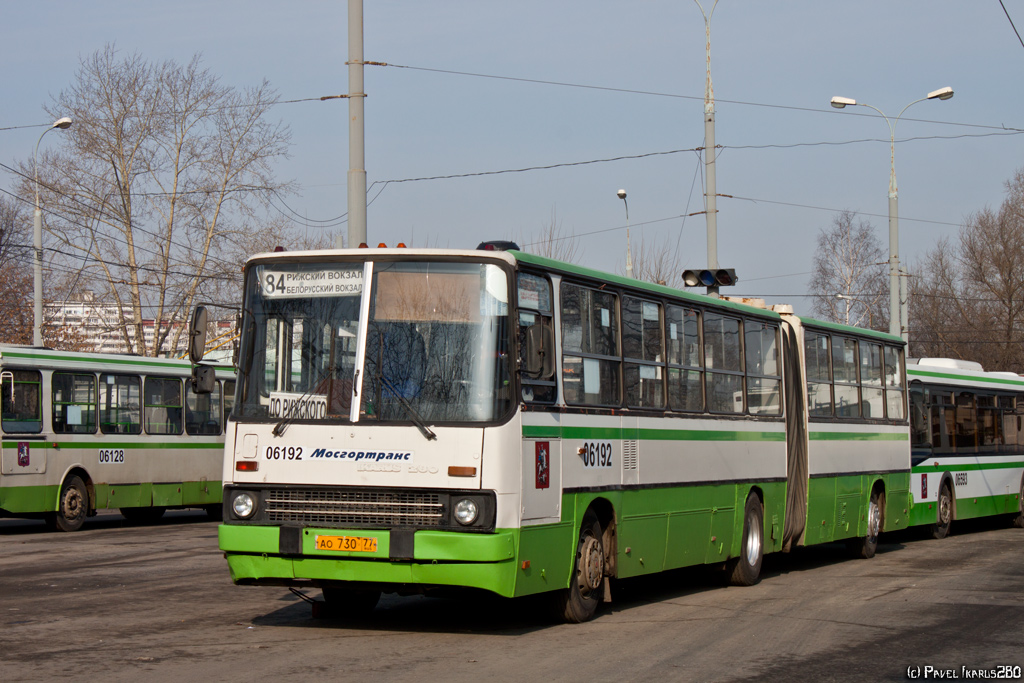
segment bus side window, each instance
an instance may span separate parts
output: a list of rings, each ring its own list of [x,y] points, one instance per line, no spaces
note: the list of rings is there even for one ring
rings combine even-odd
[[[678,411],[699,412],[704,411],[703,374],[700,334],[701,323],[699,311],[669,304],[665,307],[668,374],[668,392],[670,409]]]
[[[518,331],[522,392],[523,402],[554,403],[556,399],[555,364],[552,289],[550,281],[544,277],[527,273],[520,273],[517,281],[518,319]]]
[[[861,416],[865,419],[880,419],[885,417],[883,381],[883,360],[882,347],[879,343],[860,341],[860,350]]]
[[[145,381],[144,396],[144,415],[146,432],[150,434],[172,434],[176,435],[182,433],[182,404],[181,381],[176,378],[147,377]]]
[[[834,392],[835,417],[843,418],[861,418],[861,403],[858,379],[858,367],[857,344],[856,340],[844,337],[832,336],[832,343],[833,388]]]
[[[808,330],[804,334],[804,350],[809,414],[813,417],[832,417],[833,413],[832,378],[831,365],[830,336]]]
[[[105,434],[141,434],[141,381],[138,376],[130,375],[100,374],[100,431]]]
[[[932,445],[928,409],[929,401],[928,390],[916,383],[909,388],[910,409],[911,447],[930,449]]]
[[[186,382],[185,421],[186,433],[190,435],[219,435],[221,431],[220,415],[221,411],[221,382],[216,382],[214,389],[210,394],[198,394],[192,391],[191,382]]]
[[[622,334],[623,354],[626,359],[623,370],[627,406],[631,407],[660,409],[665,407],[665,371],[663,367],[665,359],[662,335],[662,308],[660,304],[628,296],[622,296]]]
[[[884,346],[884,377],[886,404],[886,416],[891,420],[903,420],[905,416],[904,410],[903,379],[905,374],[903,363],[903,352],[901,348],[890,346]]]
[[[96,428],[96,382],[94,374],[55,372],[51,375],[52,395],[52,425],[55,433],[94,433]]]
[[[704,365],[706,369],[707,397],[707,407],[710,412],[725,413],[743,413],[745,408],[743,395],[744,379],[744,368],[741,339],[741,327],[739,319],[723,316],[717,313],[704,312]]]
[[[562,377],[566,403],[602,406],[617,406],[621,404],[619,380],[621,360],[620,354],[617,295],[609,292],[567,284],[561,286],[562,334]]]
[[[41,392],[41,376],[38,371],[28,370],[15,370],[13,371],[3,371],[0,383],[0,393],[2,393],[2,430],[8,433],[38,433],[42,431]]]
[[[773,415],[782,415],[781,395],[781,374],[778,351],[778,326],[751,320],[744,320],[746,372],[746,389],[747,407],[750,414]]]

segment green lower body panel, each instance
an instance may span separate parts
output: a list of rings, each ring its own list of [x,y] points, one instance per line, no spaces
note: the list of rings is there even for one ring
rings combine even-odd
[[[606,498],[616,511],[616,577],[624,578],[706,563],[717,563],[740,555],[744,519],[743,512],[748,495],[756,495],[764,505],[764,553],[781,550],[786,496],[786,482],[761,482],[754,484],[716,484],[627,490],[619,492],[572,494],[563,495],[563,522],[569,521],[571,530],[577,528],[583,513],[598,498]],[[567,542],[570,554],[575,550],[575,536],[569,536]],[[578,515],[576,519],[565,519],[574,512]]]
[[[910,508],[909,473],[863,474],[829,477],[815,477],[809,480],[808,497],[808,512],[804,544],[811,545],[864,536],[867,532],[867,515],[871,494],[876,484],[881,483],[885,494],[885,505],[883,519],[883,531],[892,531],[908,527]]]
[[[220,481],[201,481],[197,482],[169,483],[154,484],[148,483],[119,485],[99,484],[94,485],[94,499],[93,504],[96,509],[111,508],[146,507],[152,506],[163,507],[179,507],[200,506],[220,504],[222,496],[222,487]]]
[[[237,583],[276,583],[294,580],[345,581],[432,586],[455,586],[485,589],[507,598],[516,595],[517,564],[516,557],[519,530],[500,530],[492,535],[426,530],[415,531],[413,560],[390,560],[391,537],[388,530],[301,529],[299,553],[283,555],[280,548],[281,528],[274,526],[224,525],[219,526],[219,543],[226,556],[233,581]],[[376,551],[354,552],[317,550],[316,539],[317,535],[371,537],[376,539]]]
[[[954,500],[955,519],[960,520],[1015,513],[1019,511],[1019,494],[1010,494],[981,497],[961,497]],[[936,523],[937,517],[936,502],[920,502],[913,506],[910,512],[910,526],[916,526]]]
[[[55,510],[58,493],[58,486],[28,486],[0,487],[0,510],[15,514],[26,514],[46,512]]]

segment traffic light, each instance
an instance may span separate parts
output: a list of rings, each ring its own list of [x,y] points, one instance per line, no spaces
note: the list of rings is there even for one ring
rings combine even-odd
[[[702,286],[711,287],[729,286],[737,284],[738,279],[735,273],[735,269],[719,269],[713,270],[706,269],[702,270],[685,270],[682,275],[685,286],[690,287]]]

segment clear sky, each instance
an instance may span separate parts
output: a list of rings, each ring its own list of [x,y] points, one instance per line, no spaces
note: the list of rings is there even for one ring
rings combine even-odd
[[[667,2],[433,0],[426,2],[365,0],[365,60],[416,68],[366,67],[366,161],[369,189],[368,236],[371,243],[472,247],[483,239],[531,240],[556,216],[564,233],[579,235],[582,264],[621,273],[624,265],[626,216],[616,190],[627,189],[633,242],[681,244],[682,267],[703,267],[706,260],[705,216],[681,217],[703,209],[703,171],[691,150],[703,146],[704,20],[693,0]],[[868,108],[831,109],[832,95],[856,98],[895,117],[905,105],[940,87],[952,86],[954,99],[914,104],[896,126],[896,170],[899,183],[901,258],[912,263],[976,211],[1002,203],[1005,182],[1024,162],[1024,92],[1019,87],[1024,50],[998,0],[866,0],[855,2],[720,0],[711,21],[718,173],[719,265],[735,268],[742,282],[728,292],[785,301],[808,313],[807,284],[816,238],[838,210],[854,210],[875,225],[880,243],[888,243],[889,127]],[[122,52],[186,63],[196,52],[224,83],[242,87],[268,79],[286,101],[347,93],[347,5],[346,1],[182,0],[172,3],[123,0],[4,2],[0,39],[4,91],[0,111],[0,161],[7,165],[28,157],[40,133],[49,122],[41,106],[69,84],[81,58],[113,42]],[[300,191],[287,199],[289,209],[308,217],[308,230],[347,231],[337,218],[345,214],[348,159],[347,100],[281,104],[272,111],[293,133],[292,157],[279,165],[279,178],[295,180]],[[555,169],[385,184],[390,181],[551,166]],[[1024,31],[1024,1],[1003,0],[1010,17]],[[10,190],[15,180],[4,172],[0,187]],[[60,144],[54,132],[42,144]],[[577,165],[617,157],[639,158]]]

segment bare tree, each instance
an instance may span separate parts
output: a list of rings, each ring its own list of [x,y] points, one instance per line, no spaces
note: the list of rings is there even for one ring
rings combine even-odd
[[[267,118],[277,94],[265,83],[243,90],[223,85],[195,58],[185,65],[174,62],[150,63],[137,54],[122,58],[111,45],[83,59],[72,84],[45,109],[53,116],[71,116],[76,124],[63,134],[61,152],[50,153],[40,166],[42,189],[47,205],[47,233],[55,238],[54,254],[71,268],[83,269],[82,283],[116,304],[128,324],[122,330],[128,349],[145,356],[176,348],[187,314],[197,301],[225,295],[225,287],[235,287],[231,301],[237,300],[238,261],[229,256],[233,243],[245,241],[264,230],[263,211],[272,195],[289,192],[290,186],[274,179],[271,163],[286,155],[290,132]],[[156,333],[151,344],[145,342],[143,320],[153,319]]]
[[[639,245],[630,244],[633,275],[635,279],[668,286],[682,287],[682,270],[678,249],[678,241],[674,245],[671,238],[666,236],[664,240],[648,240],[642,233]],[[624,269],[619,273],[625,275]]]
[[[977,361],[991,369],[1024,372],[1023,330],[1024,322],[1024,170],[1018,170],[1006,184],[1007,194],[998,212],[986,209],[971,215],[961,228],[956,241],[940,240],[910,280],[913,284],[911,300],[912,315],[911,353],[923,356],[946,356]]]
[[[27,212],[23,211],[18,201],[0,197],[0,343],[32,344],[33,338],[33,322],[32,307],[33,286]]]
[[[538,235],[523,235],[519,241],[519,243],[524,251],[548,258],[565,262],[576,263],[582,255],[579,241],[574,235],[566,233],[563,227],[562,221],[558,219],[556,209],[552,206],[550,221],[542,227]]]
[[[820,231],[815,255],[810,288],[814,314],[826,320],[882,330],[888,327],[887,281],[884,262],[885,253],[874,232],[873,226],[867,221],[857,219],[856,213],[846,210],[835,216],[830,227]]]
[[[18,200],[0,196],[0,267],[5,267],[14,259],[28,264],[31,258],[30,247],[30,237],[28,228],[30,219],[27,211],[23,210],[22,204]]]

